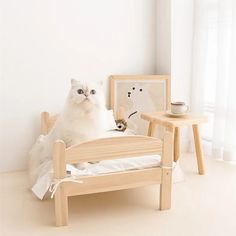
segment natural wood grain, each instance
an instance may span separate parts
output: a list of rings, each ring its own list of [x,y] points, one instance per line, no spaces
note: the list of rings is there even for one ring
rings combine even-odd
[[[152,122],[162,126],[169,127],[179,127],[188,125],[199,124],[207,122],[207,117],[203,116],[193,115],[195,114],[189,114],[185,116],[176,118],[165,114],[165,112],[151,112],[149,113],[143,113],[141,114],[141,118],[150,122]]]
[[[168,75],[112,75],[109,77],[113,79],[124,80],[141,80],[139,81],[148,80],[156,80],[158,78],[160,80],[170,80],[170,76]]]
[[[49,113],[47,112],[42,112],[41,115],[41,134],[42,134],[46,135],[48,132],[48,128],[49,118],[50,120],[49,116]]]
[[[171,198],[172,170],[173,150],[173,133],[169,132],[166,132],[164,136],[163,146],[162,163],[162,177],[160,189],[160,209],[162,210],[166,210],[171,208]]]
[[[142,81],[146,80],[147,81],[156,81],[154,80],[166,81],[166,105],[165,109],[169,109],[170,107],[171,88],[170,77],[169,75],[112,75],[109,77],[110,95],[110,109],[113,109],[116,116],[116,108],[115,110],[116,102],[116,96],[117,98],[116,90],[115,85],[116,87],[116,81],[130,81],[128,80]]]
[[[150,128],[150,124],[155,124],[157,125],[164,126],[166,129],[174,134],[174,161],[178,160],[180,156],[180,127],[190,125],[192,126],[193,130],[195,145],[196,154],[198,166],[198,170],[199,174],[204,174],[205,172],[204,168],[203,155],[200,139],[199,134],[199,130],[198,126],[203,123],[207,122],[207,118],[206,116],[202,116],[191,114],[185,115],[187,116],[179,117],[175,118],[168,115],[164,112],[151,112],[149,113],[143,113],[141,114],[141,118],[149,122],[149,126]]]
[[[54,179],[62,179],[66,177],[66,163],[72,163],[103,160],[155,154],[162,155],[162,166],[140,170],[127,171],[103,175],[82,177],[78,179],[84,180],[82,184],[71,182],[64,182],[60,184],[55,193],[55,206],[56,226],[68,225],[68,196],[110,191],[140,187],[151,184],[161,184],[160,207],[162,210],[170,208],[171,190],[172,155],[171,157],[173,143],[173,128],[168,126],[167,130],[172,131],[167,133],[164,138],[164,144],[162,140],[153,137],[141,136],[129,136],[115,137],[92,140],[92,141],[66,148],[65,143],[61,140],[56,140],[53,153]],[[41,114],[42,127],[42,131],[45,135],[48,133],[58,117],[58,115],[52,116],[45,112]],[[121,118],[123,111],[118,113]],[[153,135],[153,131],[149,134]]]
[[[171,187],[172,171],[169,169],[162,169],[162,182],[160,188],[160,210],[167,210],[171,208]]]
[[[55,193],[55,199],[54,204],[55,202],[55,208],[56,226],[63,226],[68,224],[68,198],[64,190],[64,184],[60,184]],[[62,179],[66,177],[66,172],[65,151],[65,146],[64,142],[59,140],[55,142],[54,147],[53,157],[54,169],[54,178],[57,179]]]
[[[151,168],[140,170],[127,171],[103,175],[84,177],[78,179],[83,181],[83,184],[79,184],[71,182],[68,182],[66,186],[66,193],[70,196],[88,194],[102,192],[118,190],[125,189],[140,187],[142,186],[161,183],[161,177],[162,171],[160,167]]]
[[[115,137],[99,139],[84,143],[75,146],[69,147],[66,151],[66,162],[71,163],[86,162],[91,161],[91,162],[103,160],[113,159],[130,157],[146,155],[157,154],[162,154],[162,141],[158,139],[150,137],[135,135],[131,136]]]
[[[148,133],[147,135],[151,137],[155,137],[156,131],[156,124],[152,122],[149,122]]]
[[[171,133],[174,139],[174,132],[175,128],[173,127],[166,126],[165,129],[167,131]]]
[[[180,156],[180,128],[178,127],[176,127],[174,133],[174,160],[175,162],[178,161],[178,160]]]
[[[193,125],[192,128],[193,128],[194,140],[195,144],[195,148],[197,160],[198,167],[198,171],[200,175],[204,175],[205,173],[204,163],[203,158],[203,153],[201,145],[199,130],[199,129],[198,125]]]
[[[59,116],[58,114],[51,116],[50,115],[48,112],[42,112],[41,115],[41,134],[44,134],[45,135],[49,133],[51,129],[54,125]]]
[[[164,135],[163,141],[162,158],[162,166],[167,167],[172,167],[173,157],[173,134],[172,132],[166,131]]]

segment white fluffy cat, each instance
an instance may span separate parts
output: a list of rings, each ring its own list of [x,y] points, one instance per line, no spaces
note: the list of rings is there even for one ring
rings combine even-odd
[[[55,140],[61,139],[65,142],[67,147],[100,137],[108,130],[116,128],[114,120],[111,117],[111,113],[106,109],[104,95],[102,91],[101,85],[90,83],[83,83],[73,79],[71,81],[71,88],[63,110],[54,126],[51,130],[48,135],[40,135],[37,141],[30,152],[29,169],[29,174],[31,186],[34,184],[38,176],[44,165],[44,162],[50,160],[52,157],[53,145]],[[80,167],[82,167],[84,163],[80,163]]]

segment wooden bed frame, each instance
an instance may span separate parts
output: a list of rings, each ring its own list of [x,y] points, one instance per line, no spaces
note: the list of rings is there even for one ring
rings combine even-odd
[[[168,210],[171,206],[172,167],[173,153],[173,134],[167,131],[164,136],[163,140],[152,137],[142,136],[137,135],[120,137],[103,138],[66,148],[65,143],[61,140],[55,141],[53,154],[54,170],[54,178],[60,180],[66,177],[66,164],[72,164],[80,162],[97,161],[120,158],[156,154],[161,155],[161,166],[157,167],[138,170],[127,171],[93,176],[80,177],[78,178],[84,182],[81,184],[70,182],[62,182],[58,187],[55,193],[55,209],[56,225],[61,226],[68,225],[68,197],[72,196],[110,191],[133,188],[139,187],[152,184],[160,184],[160,210]],[[50,116],[48,112],[43,112],[41,115],[41,130],[42,134],[47,134],[55,122],[58,116]]]

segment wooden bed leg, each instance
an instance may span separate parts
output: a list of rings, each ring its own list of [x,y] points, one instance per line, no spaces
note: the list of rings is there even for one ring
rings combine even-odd
[[[173,132],[167,132],[164,136],[163,146],[162,163],[162,178],[160,188],[160,210],[166,210],[171,208],[171,199],[172,179],[172,169],[173,149]]]
[[[64,226],[68,225],[68,198],[64,193],[63,188],[60,187],[62,186],[59,186],[55,194],[55,210],[56,222],[56,226]]]
[[[41,134],[45,134],[44,135],[48,134],[48,127],[49,117],[49,113],[47,112],[42,112],[41,115]]]
[[[68,225],[68,198],[65,194],[64,192],[63,183],[61,183],[57,189],[55,193],[55,208],[56,226],[63,226]],[[54,160],[54,178],[57,179],[61,179],[66,177],[66,172],[65,151],[65,144],[62,140],[57,140],[54,145],[53,162]]]
[[[171,208],[171,193],[172,181],[171,183],[172,176],[171,176],[172,174],[170,169],[167,169],[163,168],[162,173],[162,182],[160,188],[160,210],[167,210]]]

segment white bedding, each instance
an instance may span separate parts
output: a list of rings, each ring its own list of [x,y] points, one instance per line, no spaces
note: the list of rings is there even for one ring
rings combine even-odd
[[[74,166],[68,164],[66,168],[67,169],[68,177],[69,181],[80,177],[83,176],[92,176],[130,170],[149,168],[153,167],[160,166],[161,161],[161,157],[158,155],[145,155],[147,156],[142,156],[129,158],[125,158],[112,160],[106,160],[98,162],[99,163],[89,164],[83,169],[78,169]],[[50,187],[53,183],[53,165],[51,160],[48,160],[41,165],[40,168],[41,171],[35,184],[32,188],[33,193],[40,199],[42,200],[45,195],[48,191]],[[183,174],[181,170],[178,165],[174,165],[174,178],[173,176],[174,182],[178,182],[184,179]],[[111,132],[105,137],[118,136],[122,136],[125,134],[120,132]]]
[[[154,167],[160,165],[160,161],[161,159],[159,155],[154,155],[150,156],[145,156],[119,159],[102,161],[98,163],[93,164],[89,164],[83,169],[78,169],[72,165],[67,164],[67,169],[68,177],[70,176],[74,178],[84,176],[94,176],[98,175],[124,171],[129,170],[141,169]],[[41,200],[47,192],[52,183],[53,179],[52,161],[47,161],[42,168],[44,171],[38,178],[35,185],[32,188],[33,193]]]

